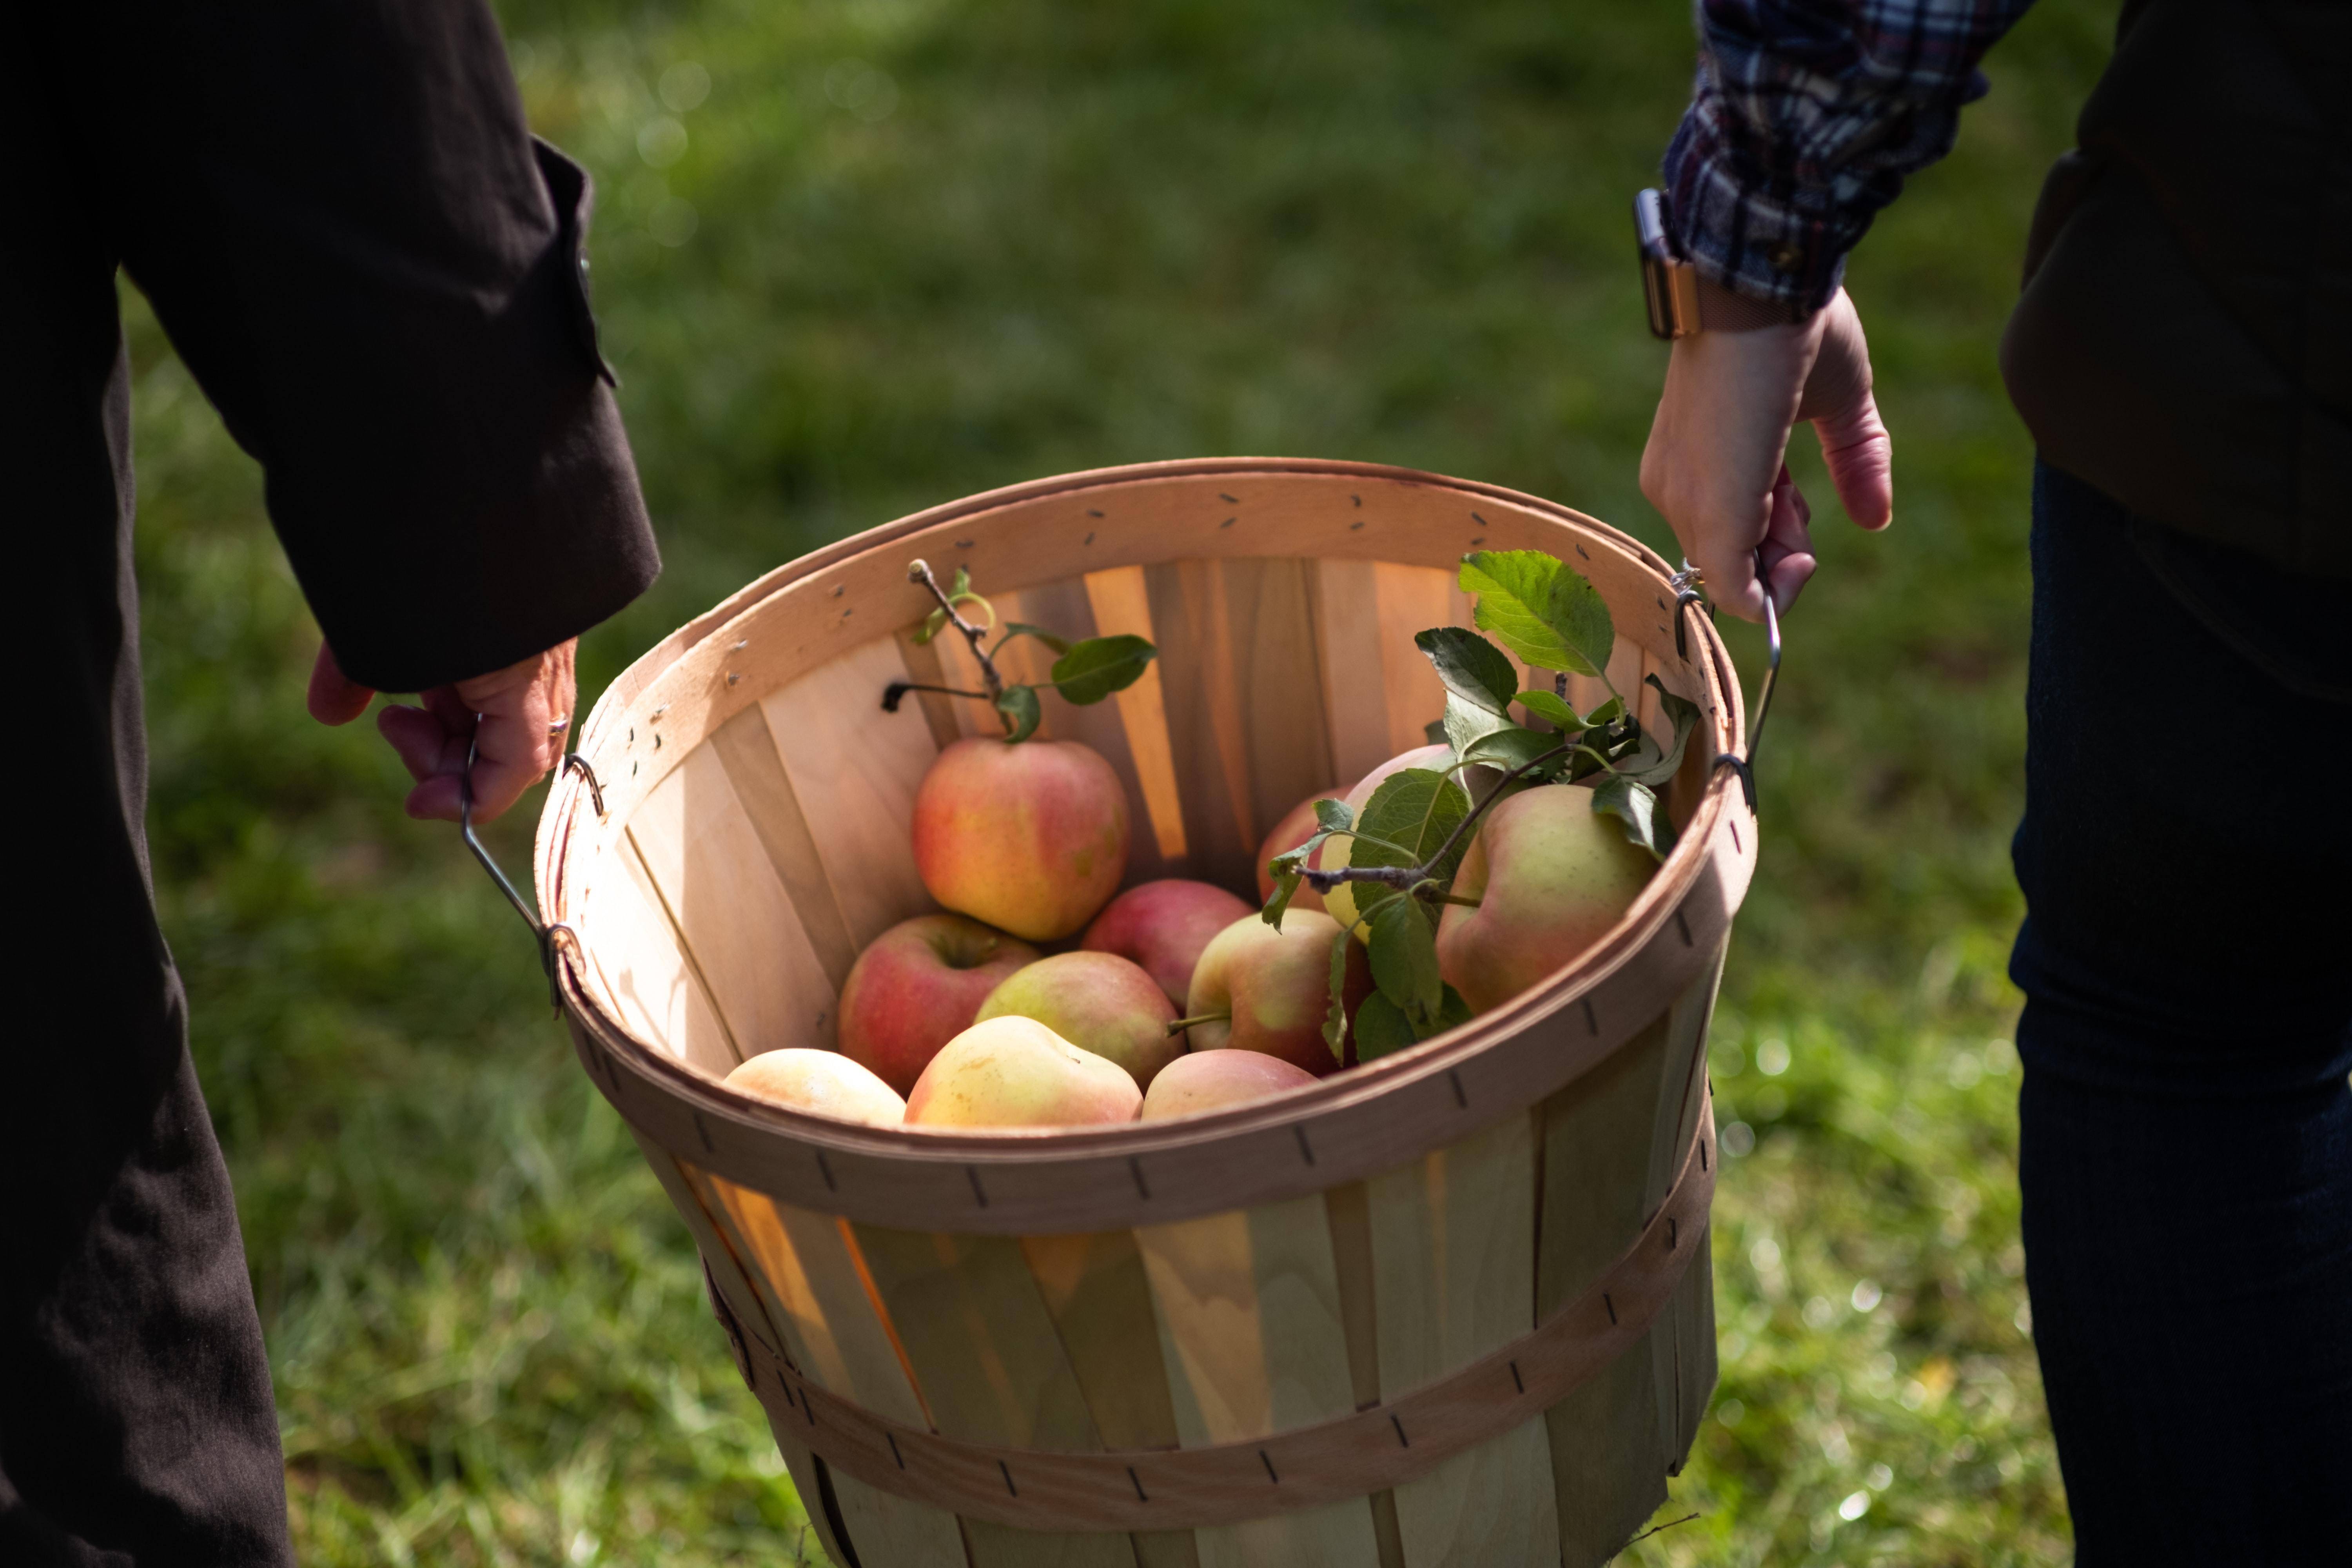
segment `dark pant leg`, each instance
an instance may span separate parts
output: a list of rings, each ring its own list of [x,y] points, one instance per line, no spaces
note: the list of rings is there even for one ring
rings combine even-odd
[[[37,155],[31,183],[0,226],[0,500],[8,521],[7,696],[12,791],[8,1025],[0,1034],[0,1563],[11,1568],[90,1563],[190,1568],[290,1564],[280,1452],[268,1371],[226,1170],[188,1059],[182,990],[153,916],[143,832],[145,771],[131,536],[127,368],[121,356],[111,260],[44,189]]]
[[[2034,1333],[2084,1568],[2184,1564],[2334,1565],[2352,1559],[2352,710],[2295,696],[2184,608],[2146,568],[2122,510],[2091,488],[2045,467],[2036,477],[2027,808],[2014,856],[2030,911],[2011,966],[2029,999],[2017,1035],[2024,1064],[2020,1174]],[[2276,614],[2312,613],[2315,602],[2281,587]]]

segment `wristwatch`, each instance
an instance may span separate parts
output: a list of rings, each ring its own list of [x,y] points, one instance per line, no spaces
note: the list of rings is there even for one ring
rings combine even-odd
[[[1696,270],[1675,254],[1667,230],[1664,195],[1654,187],[1638,191],[1633,205],[1636,237],[1651,332],[1660,340],[1670,341],[1696,334],[1701,329]]]
[[[1670,342],[1707,331],[1745,331],[1802,321],[1805,314],[1790,306],[1756,301],[1703,278],[1696,267],[1677,254],[1668,226],[1665,196],[1654,187],[1638,192],[1633,206],[1650,329],[1655,338]]]

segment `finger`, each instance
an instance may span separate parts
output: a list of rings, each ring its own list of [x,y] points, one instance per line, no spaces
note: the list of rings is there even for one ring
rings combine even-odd
[[[1764,581],[1770,587],[1776,612],[1786,614],[1818,565],[1810,536],[1811,507],[1784,466],[1772,495],[1772,509],[1766,537],[1759,550]]]
[[[1798,416],[1812,423],[1839,499],[1853,521],[1868,531],[1882,529],[1891,521],[1891,440],[1875,405],[1866,339],[1860,318],[1849,296],[1841,290],[1822,312],[1822,332],[1820,350],[1808,374]]]
[[[388,705],[378,716],[378,729],[414,779],[422,780],[446,775],[453,776],[463,764],[463,752],[446,726],[436,716],[422,708],[404,705]]]
[[[321,641],[310,677],[306,698],[308,711],[318,722],[331,726],[345,725],[363,713],[375,694],[373,689],[352,681],[342,673],[328,643]]]
[[[528,721],[486,715],[482,724],[478,751],[470,776],[476,821],[492,820],[513,805],[548,770],[548,746],[543,729],[536,738],[529,732]]]
[[[469,738],[476,725],[478,710],[459,694],[458,689],[453,686],[441,686],[420,693],[419,701],[445,730],[455,735]]]
[[[1874,396],[1865,389],[1857,405],[1843,412],[1815,421],[1815,429],[1832,480],[1846,512],[1856,524],[1870,531],[1884,529],[1892,521],[1891,437],[1880,416]]]

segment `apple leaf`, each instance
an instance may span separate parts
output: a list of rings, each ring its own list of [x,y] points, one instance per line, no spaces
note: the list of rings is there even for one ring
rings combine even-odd
[[[1027,623],[1012,622],[1007,624],[1004,635],[997,643],[992,652],[1000,651],[1014,638],[1026,635],[1045,645],[1058,655],[1069,652],[1072,646],[1069,641],[1042,627]]]
[[[1381,994],[1412,1018],[1434,1019],[1443,1005],[1443,989],[1432,926],[1412,900],[1398,896],[1387,901],[1372,914],[1368,945],[1373,979]]]
[[[1274,889],[1261,911],[1261,919],[1277,930],[1281,929],[1282,921],[1301,883],[1303,868],[1312,863],[1313,855],[1333,834],[1327,829],[1316,832],[1297,847],[1274,858],[1268,862],[1267,870],[1274,881]]]
[[[1433,744],[1444,743],[1447,742],[1443,718],[1430,721],[1423,726],[1424,740],[1427,743]]]
[[[1521,662],[1545,668],[1596,676],[1606,664],[1614,644],[1613,625],[1605,603],[1588,580],[1555,556],[1538,551],[1478,552],[1465,557],[1458,575],[1461,589],[1478,596],[1474,620],[1479,628],[1493,633]]]
[[[1052,682],[1067,700],[1083,706],[1097,702],[1139,679],[1157,652],[1152,643],[1133,634],[1086,639],[1072,646],[1051,668]]]
[[[1663,860],[1673,841],[1672,829],[1658,808],[1657,797],[1650,786],[1622,773],[1612,773],[1595,790],[1592,809],[1596,814],[1619,817],[1627,840],[1648,850],[1656,858]]]
[[[1274,881],[1273,890],[1261,910],[1261,920],[1279,931],[1288,908],[1301,883],[1302,879],[1297,863],[1286,865],[1279,858],[1268,864]]]
[[[1443,986],[1443,1002],[1434,1021],[1417,1026],[1411,1016],[1377,992],[1360,1004],[1352,1025],[1360,1063],[1371,1061],[1469,1021],[1471,1010],[1451,984]]]
[[[1422,865],[1432,858],[1469,812],[1464,789],[1444,773],[1423,768],[1406,768],[1383,780],[1357,818],[1349,865],[1368,867],[1410,867]],[[1429,873],[1442,887],[1450,883],[1466,847],[1466,839]],[[1360,883],[1360,898],[1371,890]]]
[[[1489,733],[1464,752],[1464,761],[1490,764],[1508,773],[1531,763],[1546,753],[1560,750],[1567,743],[1562,736],[1512,725]],[[1563,764],[1568,759],[1564,756],[1558,760]]]
[[[1013,684],[1004,688],[995,700],[995,706],[1007,723],[1007,743],[1017,743],[1030,738],[1038,728],[1042,719],[1041,704],[1034,689],[1026,685]]]
[[[1654,674],[1646,681],[1659,691],[1662,710],[1675,726],[1671,744],[1664,748],[1645,731],[1640,732],[1632,757],[1617,766],[1615,771],[1628,779],[1654,787],[1667,784],[1680,767],[1688,740],[1701,713],[1696,704],[1665,689]]]
[[[1328,977],[1328,1005],[1321,1035],[1337,1060],[1344,1064],[1349,1022],[1345,1003],[1345,990],[1348,963],[1348,945],[1352,939],[1344,930],[1335,937],[1330,952]]]
[[[1552,692],[1534,689],[1517,691],[1515,699],[1531,713],[1552,723],[1564,732],[1579,731],[1588,727],[1563,698]]]
[[[1516,668],[1491,642],[1474,632],[1454,626],[1423,630],[1414,637],[1415,645],[1427,656],[1449,692],[1474,705],[1496,714],[1506,714],[1517,683]]]
[[[1354,827],[1353,811],[1340,799],[1326,797],[1316,800],[1314,809],[1319,826],[1326,833],[1349,831]]]
[[[1443,721],[1445,740],[1453,748],[1458,757],[1466,758],[1487,737],[1500,731],[1517,727],[1507,715],[1477,705],[1449,690]]]
[[[1411,1046],[1417,1039],[1412,1024],[1401,1009],[1376,992],[1359,1005],[1353,1023],[1359,1062],[1368,1062]]]
[[[1553,692],[1538,689],[1517,691],[1515,699],[1531,713],[1554,724],[1564,733],[1576,733],[1605,726],[1622,711],[1622,703],[1613,697],[1599,706],[1590,715],[1579,716],[1564,698]]]

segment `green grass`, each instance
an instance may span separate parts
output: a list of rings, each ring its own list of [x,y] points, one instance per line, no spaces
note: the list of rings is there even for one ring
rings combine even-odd
[[[1662,363],[1634,306],[1625,207],[1674,125],[1689,72],[1687,7],[1660,1],[1433,5],[1166,0],[1113,8],[1057,0],[719,0],[659,7],[512,0],[505,7],[534,122],[596,174],[598,301],[669,570],[655,591],[583,647],[591,692],[657,635],[777,561],[920,505],[1057,469],[1211,452],[1338,456],[1423,466],[1552,495],[1666,544],[1633,479]],[[256,479],[127,289],[134,355],[159,897],[193,998],[196,1055],[232,1165],[277,1373],[298,1542],[311,1563],[771,1563],[813,1553],[803,1511],[705,1310],[693,1251],[625,1132],[570,1060],[520,929],[444,829],[401,818],[397,768],[363,726],[330,733],[300,717],[312,628],[265,528]],[[2105,54],[2110,7],[2048,0],[2000,51],[1957,151],[1879,225],[1852,268],[1899,450],[1896,528],[1866,539],[1837,521],[1811,460],[1824,571],[1790,624],[1788,675],[1764,756],[1765,857],[1735,945],[1713,1057],[1720,1114],[1755,1140],[1724,1172],[1716,1234],[1724,1379],[1700,1444],[1642,1563],[2042,1563],[2065,1560],[2068,1531],[2028,1336],[2015,1225],[2013,998],[2000,968],[2020,909],[2003,852],[2019,805],[2028,447],[1999,389],[1993,355],[2035,186]],[[493,836],[512,868],[525,865],[529,813]]]

